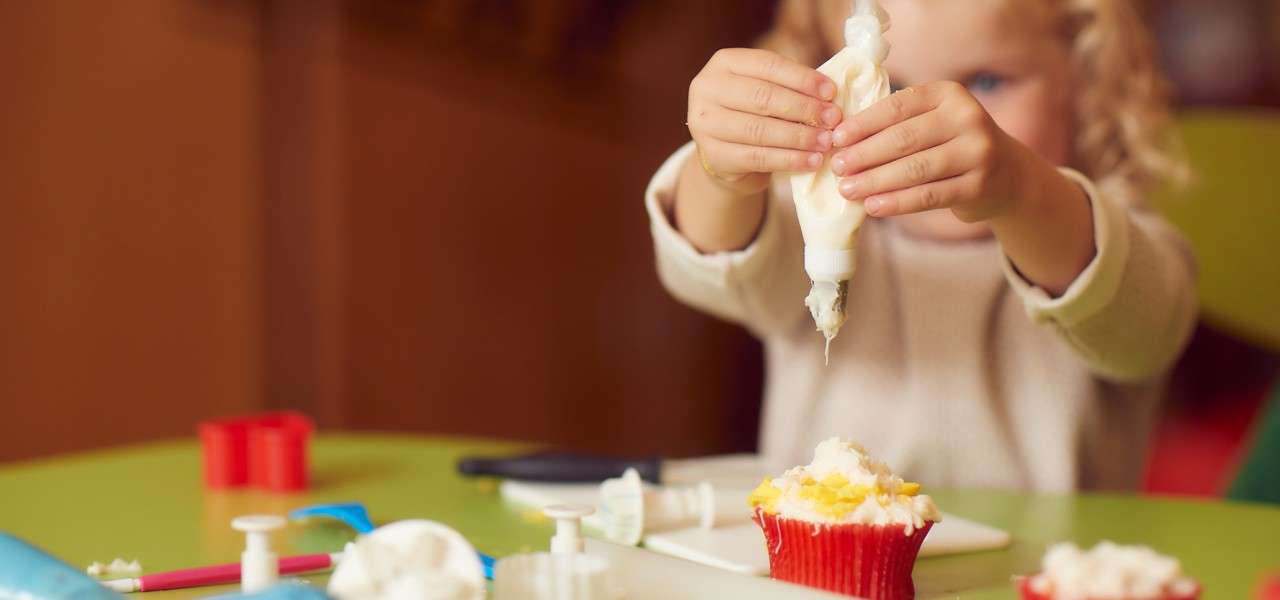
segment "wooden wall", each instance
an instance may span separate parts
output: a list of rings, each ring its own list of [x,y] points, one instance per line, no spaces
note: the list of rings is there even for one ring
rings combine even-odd
[[[349,195],[347,255],[349,396],[347,420],[352,426],[450,432],[557,441],[570,446],[624,451],[689,453],[752,445],[758,401],[758,359],[746,338],[672,303],[657,286],[641,193],[656,166],[687,134],[683,127],[685,85],[716,44],[692,27],[651,39],[668,13],[636,5],[604,41],[565,53],[521,27],[500,27],[482,20],[477,26],[444,30],[494,28],[490,51],[435,38],[432,23],[414,19],[414,11],[366,13],[352,19],[344,91],[345,177]],[[573,12],[553,27],[573,41]]]
[[[687,135],[683,125],[686,82],[716,47],[747,43],[768,22],[770,1],[753,1],[727,17],[711,2],[270,1],[141,0],[123,3],[71,1],[0,3],[0,69],[7,87],[0,104],[0,460],[190,433],[200,417],[271,408],[301,408],[327,428],[386,429],[545,441],[576,448],[681,454],[748,448],[754,443],[760,374],[758,350],[744,334],[676,305],[657,286],[640,194],[652,171]]]
[[[187,433],[201,415],[246,410],[263,404],[262,183],[259,22],[246,4],[141,0],[126,2],[0,2],[0,258],[0,459]]]

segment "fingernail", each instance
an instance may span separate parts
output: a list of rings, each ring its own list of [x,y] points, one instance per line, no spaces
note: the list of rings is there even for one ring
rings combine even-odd
[[[819,94],[821,99],[829,100],[834,97],[836,89],[834,85],[830,82],[823,82],[819,87]]]
[[[878,215],[884,207],[885,203],[883,199],[872,197],[874,198],[869,198],[864,201],[864,207],[868,214],[874,216],[878,216]]]
[[[818,148],[824,151],[831,148],[832,136],[831,132],[827,131],[821,131],[817,137]]]
[[[834,127],[839,124],[840,116],[839,110],[836,107],[832,106],[823,110],[821,114],[821,119],[823,124],[828,127]]]
[[[833,145],[842,147],[849,143],[850,137],[846,131],[842,129],[836,129],[833,134]]]
[[[841,157],[834,157],[831,162],[832,171],[838,175],[844,174],[846,170],[846,161]]]
[[[807,160],[809,167],[813,169],[817,169],[821,164],[823,156],[821,153],[812,153]]]
[[[839,185],[839,192],[845,197],[850,199],[854,197],[858,189],[858,180],[855,178],[845,178]]]

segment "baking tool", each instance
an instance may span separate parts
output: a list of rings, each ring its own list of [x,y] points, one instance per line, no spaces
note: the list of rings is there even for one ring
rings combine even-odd
[[[549,505],[542,510],[546,516],[555,520],[557,524],[556,532],[550,542],[551,553],[520,554],[501,559],[495,571],[494,596],[496,600],[618,600],[624,596],[616,585],[609,561],[601,557],[583,554],[584,542],[581,536],[581,519],[595,510],[590,505]]]
[[[645,481],[660,482],[662,460],[656,457],[632,458],[614,458],[563,453],[539,453],[526,455],[494,458],[464,457],[458,461],[458,473],[470,476],[484,475],[517,479],[528,481],[559,482],[598,482],[611,477],[619,476],[628,469],[635,469]]]
[[[716,524],[716,499],[712,485],[704,481],[695,486],[645,489],[637,472],[629,468],[620,478],[610,479],[600,485],[600,519],[605,537],[612,541],[632,545],[638,544],[644,533],[694,526],[709,529]]]
[[[122,596],[103,586],[77,568],[67,564],[26,542],[9,534],[0,532],[0,598],[15,598],[33,600],[60,600],[73,598],[79,600],[123,600]]]
[[[709,530],[694,527],[643,534],[641,542],[651,550],[742,573],[766,574],[768,570],[767,556],[759,527],[750,521],[750,511],[745,500],[758,480],[747,487],[715,486],[716,526]],[[958,516],[943,512],[943,519],[932,528],[921,549],[920,556],[950,555],[1003,548],[1010,544],[1011,538],[1007,532]],[[599,486],[588,484],[558,484],[521,482],[508,480],[500,484],[499,491],[507,501],[524,506],[542,506],[564,502],[592,504],[600,501]],[[584,520],[588,528],[602,532],[607,529],[603,520],[594,515]]]
[[[237,517],[232,520],[232,527],[246,534],[246,547],[241,556],[241,586],[244,593],[252,593],[268,588],[278,580],[279,570],[278,557],[272,550],[270,544],[270,533],[285,527],[286,521],[283,517],[272,515],[248,515]]]
[[[134,578],[126,578],[102,581],[102,585],[123,593],[161,591],[241,582],[241,563],[229,563],[224,564],[192,568],[149,574]],[[341,559],[343,553],[339,553],[302,555],[283,557],[278,560],[279,575],[288,575],[327,570],[335,566]]]
[[[220,595],[206,598],[203,600],[333,600],[319,588],[297,583],[281,583],[263,591],[251,594],[238,594]]]
[[[581,522],[583,518],[595,512],[595,508],[589,505],[560,504],[547,506],[543,510],[544,514],[556,522],[556,532],[550,542],[550,549],[552,554],[570,554],[581,553],[583,549],[583,542],[581,532]]]
[[[646,535],[643,540],[645,547],[651,550],[720,568],[746,574],[767,575],[770,571],[763,533],[755,523],[746,524],[718,527],[712,530],[690,528]],[[1004,548],[1010,544],[1011,538],[1007,532],[961,517],[944,513],[942,520],[933,525],[920,550],[919,557],[951,555]]]
[[[601,557],[608,560],[618,584],[627,593],[626,600],[703,600],[709,598],[731,598],[735,600],[849,600],[849,597],[766,578],[735,573],[642,549],[592,538],[585,541],[587,556]]]
[[[206,487],[213,489],[223,489],[252,486],[276,492],[296,492],[308,487],[308,452],[311,432],[315,429],[313,422],[303,414],[291,411],[280,411],[240,417],[199,422],[197,429],[202,446],[203,470]]]
[[[293,510],[288,515],[289,519],[299,521],[314,517],[329,517],[340,521],[348,525],[359,534],[365,534],[373,531],[375,527],[368,514],[367,510],[363,504],[356,502],[348,502],[346,503],[339,503],[312,505]]]
[[[524,455],[492,457],[465,457],[459,460],[457,467],[461,474],[469,476],[492,476],[525,481],[570,483],[594,482],[598,483],[610,478],[620,477],[629,468],[634,468],[642,480],[654,483],[677,484],[695,484],[704,480],[716,485],[726,484],[755,486],[766,473],[783,470],[772,467],[756,455],[744,454],[686,459],[664,459],[656,457],[629,459],[562,453],[537,453]]]
[[[601,511],[583,520],[588,529],[604,533],[608,528],[599,485],[587,484],[535,483],[511,480],[505,480],[499,486],[499,493],[507,502],[529,507],[538,507],[560,503],[576,503],[594,505],[601,504]],[[716,526],[726,523],[748,522],[750,518],[750,508],[744,500],[760,479],[756,479],[744,485],[711,485]],[[687,490],[690,486],[657,486],[642,482],[643,493],[660,492],[673,487]]]
[[[831,165],[835,149],[825,152],[822,164],[817,170],[790,174],[792,195],[804,243],[804,269],[813,284],[804,302],[810,311],[817,329],[822,332],[826,344],[824,355],[829,360],[830,343],[845,322],[849,282],[856,271],[859,230],[867,215],[862,201],[847,200],[839,190],[840,178],[834,173]],[[888,75],[882,64],[890,49],[882,34],[889,28],[890,19],[875,0],[854,0],[852,13],[843,24],[845,46],[816,69],[837,85],[833,103],[846,115],[854,115],[890,95],[891,87]]]

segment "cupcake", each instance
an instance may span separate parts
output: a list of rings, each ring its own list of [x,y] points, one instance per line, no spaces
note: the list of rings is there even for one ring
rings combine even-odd
[[[1023,600],[1197,600],[1201,588],[1195,580],[1184,575],[1176,558],[1161,555],[1146,546],[1124,546],[1105,541],[1085,552],[1070,542],[1052,545],[1043,557],[1041,573],[1023,579],[1018,583]]]
[[[1259,600],[1280,600],[1280,572],[1266,577],[1259,583],[1255,597]]]
[[[938,509],[927,495],[920,494],[920,484],[905,481],[891,473],[885,464],[872,460],[862,446],[833,437],[817,445],[812,464],[790,469],[777,478],[766,478],[749,496],[754,520],[764,530],[772,578],[873,600],[896,600],[915,597],[911,573],[919,549],[932,524],[940,520]]]

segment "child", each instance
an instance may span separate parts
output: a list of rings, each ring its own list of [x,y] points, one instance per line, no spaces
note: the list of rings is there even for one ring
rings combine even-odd
[[[892,19],[886,67],[898,92],[857,115],[842,115],[832,103],[834,84],[811,68],[839,49],[849,0],[785,0],[763,49],[727,49],[716,53],[690,85],[688,123],[693,139],[657,172],[646,194],[660,277],[672,295],[695,307],[743,325],[764,341],[767,369],[760,451],[783,464],[801,464],[817,442],[831,435],[857,439],[908,477],[935,486],[995,487],[1051,491],[1132,488],[1141,474],[1149,432],[1167,372],[1187,342],[1195,317],[1193,261],[1178,234],[1142,204],[1144,191],[1182,168],[1168,148],[1167,114],[1150,42],[1128,0],[881,0]],[[802,303],[809,286],[803,265],[803,245],[785,173],[815,169],[829,149],[842,194],[868,209],[847,304],[848,322],[830,347],[830,366],[823,365],[823,343]]]

